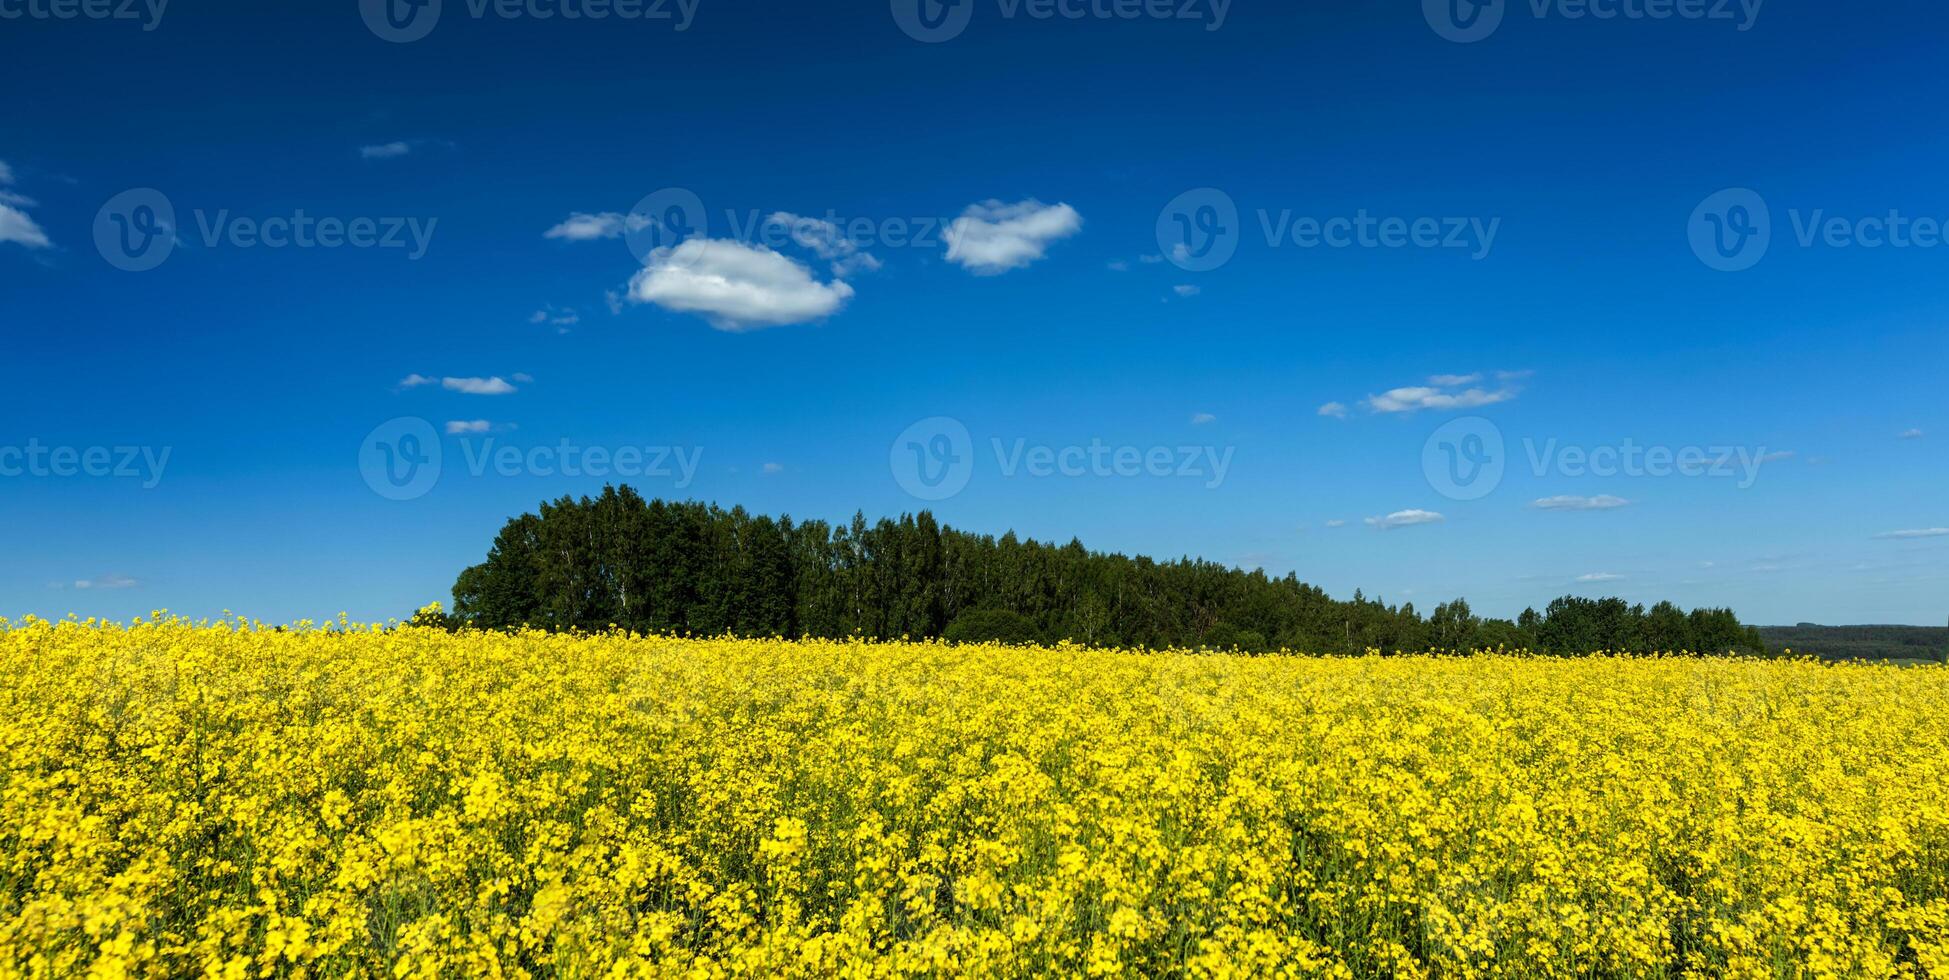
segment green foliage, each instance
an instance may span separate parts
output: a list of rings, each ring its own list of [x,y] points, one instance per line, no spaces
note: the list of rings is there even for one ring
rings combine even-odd
[[[954,642],[970,643],[995,642],[1010,644],[1031,644],[1039,642],[1039,636],[1034,623],[1025,616],[1009,610],[989,608],[970,610],[959,615],[945,629],[941,638]]]
[[[868,524],[862,513],[842,525],[770,517],[693,502],[646,501],[627,487],[606,489],[599,498],[562,498],[505,524],[483,563],[462,571],[455,585],[453,622],[484,628],[607,629],[700,635],[928,638],[1030,642],[1070,639],[1094,645],[1134,648],[1194,647],[1259,653],[1279,649],[1326,653],[1438,649],[1458,653],[1498,647],[1564,653],[1667,649],[1760,652],[1758,637],[1727,610],[1682,611],[1663,603],[1649,612],[1616,599],[1560,598],[1543,616],[1528,610],[1517,622],[1478,618],[1462,600],[1438,606],[1430,617],[1357,594],[1341,602],[1290,574],[1277,578],[1189,558],[1169,562],[1088,551],[1078,540],[1061,545],[942,528],[928,512]]]

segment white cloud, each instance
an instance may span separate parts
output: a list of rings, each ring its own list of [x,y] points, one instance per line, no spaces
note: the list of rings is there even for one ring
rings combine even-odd
[[[463,421],[448,421],[445,425],[445,432],[450,435],[473,434],[487,433],[492,429],[492,423],[486,420],[467,420]]]
[[[1443,374],[1431,376],[1428,380],[1430,384],[1440,387],[1455,387],[1476,384],[1482,380],[1482,376],[1479,372],[1470,374]]]
[[[618,290],[606,290],[604,296],[605,302],[612,316],[621,314],[625,306],[622,292]]]
[[[1195,285],[1178,285],[1173,287],[1173,291],[1180,297],[1192,297],[1201,294],[1201,288]]]
[[[1125,272],[1129,270],[1130,266],[1128,262],[1123,260],[1114,260],[1107,263],[1107,268],[1112,271],[1119,272]]]
[[[1191,418],[1191,424],[1196,425],[1204,425],[1213,423],[1217,421],[1217,417],[1213,414],[1209,413],[1196,413]]]
[[[1625,576],[1611,573],[1590,573],[1576,577],[1576,583],[1588,584],[1621,581]]]
[[[838,311],[855,291],[841,279],[821,284],[806,266],[774,251],[729,240],[691,239],[671,248],[658,248],[629,284],[629,300],[638,303],[650,303],[672,311],[702,314],[716,329],[732,331],[805,322],[826,317]]]
[[[1901,433],[1900,438],[1906,440],[1914,440],[1924,438],[1925,434],[1920,428],[1913,428]]]
[[[782,464],[775,462],[767,462],[762,465],[761,470],[764,475],[776,475],[782,473],[785,468]]]
[[[1424,410],[1448,410],[1480,407],[1505,402],[1515,398],[1519,392],[1512,388],[1490,390],[1471,388],[1457,392],[1445,391],[1438,387],[1412,386],[1393,389],[1381,395],[1368,397],[1364,404],[1372,411],[1378,413],[1409,413]]]
[[[1538,499],[1531,505],[1538,510],[1569,510],[1580,511],[1603,510],[1621,508],[1629,505],[1631,501],[1618,497],[1609,495],[1586,496],[1564,495]]]
[[[23,209],[35,206],[33,200],[18,194],[0,190],[0,244],[13,243],[29,248],[50,248],[52,243],[43,230]],[[0,160],[0,185],[11,185],[14,181],[14,175],[9,165]]]
[[[948,246],[946,258],[979,275],[995,275],[1026,266],[1044,257],[1048,244],[1079,232],[1082,222],[1080,215],[1066,203],[1046,206],[1033,199],[1006,205],[996,199],[984,203],[971,205],[943,233]]]
[[[434,378],[415,373],[408,376],[399,383],[399,388],[406,389],[437,384],[446,390],[472,395],[502,395],[514,393],[517,389],[499,376],[487,378],[473,377],[452,377]],[[516,375],[517,380],[526,376]]]
[[[1337,520],[1329,520],[1324,523],[1327,528],[1341,528],[1346,526],[1347,521],[1335,519]]]
[[[1889,540],[1900,540],[1929,538],[1949,536],[1949,528],[1929,528],[1894,531],[1875,535],[1876,539]]]
[[[138,581],[125,575],[111,573],[92,579],[77,580],[73,584],[74,588],[80,590],[98,589],[103,590],[116,590],[136,588],[140,585]]]
[[[573,309],[557,309],[552,306],[533,312],[529,318],[530,324],[553,326],[559,334],[569,333],[569,328],[580,323],[579,314]]]
[[[515,382],[523,384],[533,382],[534,378],[529,374],[522,372],[517,372],[512,377]]]
[[[388,143],[362,146],[359,151],[362,159],[389,159],[403,156],[409,154],[412,149],[410,144],[404,141],[396,141]]]
[[[1319,408],[1317,414],[1324,417],[1345,419],[1350,411],[1345,404],[1336,401],[1326,403]]]
[[[544,232],[544,238],[571,241],[586,241],[621,237],[631,226],[632,218],[616,212],[588,213],[574,212],[566,219]]]
[[[1535,370],[1501,370],[1496,372],[1496,377],[1499,382],[1508,383],[1528,379],[1535,374]]]
[[[1143,264],[1159,264],[1164,261],[1164,257],[1160,254],[1146,254],[1139,256],[1139,262]]]
[[[1439,523],[1445,521],[1444,514],[1418,509],[1411,509],[1395,512],[1384,517],[1370,517],[1365,520],[1365,524],[1385,530],[1425,524]]]
[[[1793,451],[1781,451],[1760,455],[1755,462],[1761,464],[1784,461],[1795,457],[1797,453]]]
[[[805,217],[786,212],[776,212],[767,219],[767,224],[783,225],[794,242],[815,252],[821,258],[830,262],[835,276],[844,277],[862,271],[875,271],[882,267],[881,261],[870,253],[860,251],[856,243],[844,235],[836,224],[827,220]]]

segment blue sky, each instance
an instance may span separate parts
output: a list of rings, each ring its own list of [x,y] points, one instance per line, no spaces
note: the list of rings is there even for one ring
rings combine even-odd
[[[0,613],[392,618],[440,598],[510,515],[617,480],[654,494],[830,519],[932,508],[947,523],[1161,556],[1197,555],[1427,607],[1458,595],[1499,616],[1572,592],[1734,607],[1750,622],[1942,622],[1949,588],[1945,303],[1949,153],[1940,4],[1564,2],[1161,3],[962,0],[962,5],[669,0],[591,21],[587,0],[408,9],[344,2],[136,4],[105,18],[49,0],[0,0],[0,78],[11,92],[0,143],[0,325],[13,368],[0,392]]]

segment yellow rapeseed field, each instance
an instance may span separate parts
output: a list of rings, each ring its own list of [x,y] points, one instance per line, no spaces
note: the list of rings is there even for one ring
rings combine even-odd
[[[1949,977],[1949,676],[1940,670],[1677,658],[1258,658],[935,645],[471,634],[334,625],[281,630],[166,620],[129,625],[0,621],[0,972],[41,975],[402,976],[1576,976]]]

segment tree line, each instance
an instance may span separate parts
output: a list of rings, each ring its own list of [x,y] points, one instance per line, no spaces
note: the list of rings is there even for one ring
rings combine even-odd
[[[1617,599],[1562,598],[1512,620],[1476,617],[1463,599],[1442,604],[1424,618],[1411,603],[1392,605],[1360,594],[1341,602],[1290,574],[1277,578],[1193,558],[1165,561],[1088,551],[1078,540],[1062,545],[959,531],[940,525],[928,511],[870,523],[858,513],[845,525],[777,518],[695,502],[647,501],[631,489],[610,487],[599,498],[562,498],[507,522],[484,561],[461,572],[455,585],[452,624],[481,628],[608,629],[710,635],[899,638],[1052,643],[1064,639],[1101,646],[1341,653],[1509,648],[1561,654],[1618,651],[1764,652],[1758,633],[1726,609],[1682,610],[1668,602],[1647,608]]]

